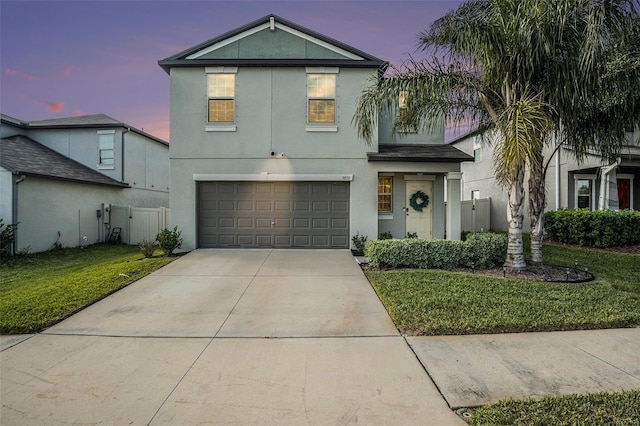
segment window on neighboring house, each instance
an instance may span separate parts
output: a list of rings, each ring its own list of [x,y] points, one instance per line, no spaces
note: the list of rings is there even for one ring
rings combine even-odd
[[[307,81],[308,117],[308,123],[336,123],[336,74],[307,74]]]
[[[400,124],[398,131],[402,133],[416,133],[415,126],[413,126],[406,124],[407,119],[408,101],[409,91],[401,91],[399,97],[399,104],[398,102],[399,111],[398,120]]]
[[[475,136],[473,144],[474,162],[478,162],[482,160],[482,153],[481,140],[480,136]]]
[[[99,166],[114,166],[115,162],[114,161],[115,132],[113,129],[108,131],[98,131],[98,139],[99,161]]]
[[[390,176],[378,176],[378,211],[381,212],[388,213],[392,212],[392,196],[393,178]]]
[[[576,179],[576,208],[584,208],[591,209],[593,208],[592,199],[592,179]]]
[[[480,191],[478,190],[473,190],[471,193],[471,198],[472,200],[479,199],[480,197]]]
[[[231,123],[235,121],[235,74],[207,74],[208,94],[208,121],[214,123]]]

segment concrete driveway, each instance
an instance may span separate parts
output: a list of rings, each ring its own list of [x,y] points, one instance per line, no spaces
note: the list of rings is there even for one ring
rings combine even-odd
[[[465,424],[449,408],[402,335],[401,337],[349,251],[241,250],[196,250],[51,328],[1,352],[1,424],[211,424],[408,424],[457,425]]]

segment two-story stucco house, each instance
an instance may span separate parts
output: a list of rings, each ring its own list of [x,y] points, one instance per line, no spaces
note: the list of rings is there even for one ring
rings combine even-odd
[[[105,115],[98,114],[85,116],[26,122],[5,115],[1,117],[0,135],[0,216],[5,224],[19,223],[13,250],[37,252],[49,249],[56,244],[68,247],[105,241],[111,233],[111,205],[147,208],[168,207],[170,183],[169,171],[169,147],[167,142]],[[127,243],[126,234],[120,236]]]
[[[377,142],[369,146],[359,139],[351,122],[359,94],[369,78],[384,70],[386,62],[366,53],[274,15],[270,15],[160,61],[159,65],[170,75],[171,97],[171,144],[170,149],[172,225],[177,225],[183,234],[185,249],[214,247],[349,248],[354,234],[377,238],[380,232],[391,232],[394,237],[401,238],[410,233],[426,238],[460,239],[460,163],[473,158],[444,143],[444,125],[431,134],[414,134],[395,140],[391,136],[389,119],[380,119]]]
[[[625,210],[629,209],[640,210],[640,147],[637,143],[640,139],[640,129],[628,128],[624,145],[617,162],[609,165],[603,164],[600,155],[590,154],[579,164],[568,145],[557,149],[553,146],[545,147],[545,160],[548,164],[545,180],[547,199],[546,211],[560,209],[573,208]],[[474,161],[463,164],[462,194],[463,200],[491,197],[491,229],[506,231],[508,226],[506,215],[508,202],[507,191],[496,183],[493,167],[493,148],[495,144],[485,143],[476,130],[449,142],[455,147],[474,156]],[[526,210],[524,224],[524,229],[528,231],[530,227],[527,201],[525,199]],[[494,134],[488,134],[487,138],[493,138]]]

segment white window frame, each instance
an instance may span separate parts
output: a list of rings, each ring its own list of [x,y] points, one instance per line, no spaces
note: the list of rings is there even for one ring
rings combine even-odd
[[[478,134],[474,137],[473,144],[473,150],[474,162],[478,162],[482,160],[482,153],[481,138]]]
[[[478,190],[472,190],[471,193],[471,200],[481,199],[480,198],[480,191]]]
[[[103,170],[111,170],[115,169],[115,130],[97,130],[98,148],[98,161],[97,168]],[[111,135],[111,148],[101,148],[100,144],[101,136],[105,136],[107,135]],[[111,151],[113,163],[102,163],[102,151]]]
[[[379,215],[388,215],[393,213],[393,202],[394,180],[392,175],[384,175],[380,174],[382,175],[378,175],[377,182],[377,191],[378,207],[378,211]],[[381,193],[379,190],[379,182],[381,178],[386,178],[390,179],[390,193]],[[379,198],[381,195],[385,195],[389,196],[390,206],[389,210],[379,210]]]
[[[235,132],[237,129],[237,79],[238,67],[205,67],[205,88],[207,96],[206,97],[206,121],[205,132]],[[209,97],[209,75],[214,75],[217,74],[234,75],[234,92],[232,97]],[[233,122],[209,122],[209,102],[213,99],[229,99],[233,100],[234,117]]]
[[[338,130],[338,88],[338,81],[339,67],[306,67],[306,88],[305,93],[307,114],[306,115],[306,132],[337,132]],[[309,77],[312,75],[322,75],[324,74],[335,75],[334,97],[330,98],[310,97],[309,94]],[[310,122],[309,119],[310,115],[309,106],[311,100],[326,100],[331,99],[334,101],[334,122]]]
[[[578,208],[578,181],[585,180],[590,181],[591,188],[590,199],[590,203],[589,210],[595,210],[596,206],[596,198],[595,194],[596,180],[596,176],[591,174],[574,174],[574,208]]]

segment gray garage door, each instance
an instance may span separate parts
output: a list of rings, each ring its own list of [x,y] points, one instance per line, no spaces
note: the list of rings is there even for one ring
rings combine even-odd
[[[349,182],[199,182],[198,187],[198,246],[203,248],[224,247],[328,248],[349,248]]]

